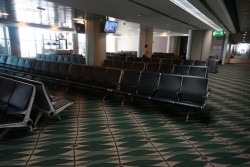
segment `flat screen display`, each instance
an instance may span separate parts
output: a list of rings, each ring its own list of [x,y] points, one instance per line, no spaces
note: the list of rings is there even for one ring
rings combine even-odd
[[[75,28],[77,33],[85,33],[85,28],[84,24],[76,23],[75,24]]]
[[[104,30],[104,32],[111,33],[115,33],[117,28],[118,22],[106,20]]]

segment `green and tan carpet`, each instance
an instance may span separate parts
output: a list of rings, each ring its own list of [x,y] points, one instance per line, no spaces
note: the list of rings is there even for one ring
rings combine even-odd
[[[250,167],[250,66],[244,65],[225,65],[219,67],[217,74],[209,74],[209,96],[206,111],[195,111],[189,116],[189,121],[185,121],[188,109],[154,102],[136,100],[131,104],[128,98],[125,105],[121,105],[122,97],[115,97],[120,100],[102,100],[102,93],[86,90],[82,90],[70,88],[68,92],[62,87],[55,90],[48,88],[51,93],[63,96],[73,101],[73,105],[61,113],[62,120],[50,119],[44,116],[38,125],[37,129],[31,132],[26,129],[18,129],[10,131],[0,142],[0,166],[76,166],[83,167],[88,166],[105,167],[130,167],[135,166],[144,167],[148,166],[159,167],[225,167],[229,166],[240,167]]]

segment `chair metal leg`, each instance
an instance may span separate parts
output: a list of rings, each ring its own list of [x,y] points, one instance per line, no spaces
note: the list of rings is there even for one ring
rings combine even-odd
[[[37,125],[37,124],[39,120],[43,114],[42,112],[39,112],[34,123],[34,129],[36,129]]]
[[[11,128],[8,128],[4,130],[0,135],[0,139],[3,138],[4,135],[9,132]]]

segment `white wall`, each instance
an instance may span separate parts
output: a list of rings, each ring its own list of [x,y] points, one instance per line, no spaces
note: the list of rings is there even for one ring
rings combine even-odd
[[[122,51],[120,50],[127,51],[137,51],[138,47],[138,35],[129,35],[131,36],[127,36],[117,37],[116,41],[117,43],[117,50],[115,51]]]
[[[106,38],[106,52],[116,52],[117,48],[117,43],[116,40],[117,42],[117,37],[112,35],[107,35]]]
[[[168,37],[169,36],[153,36],[153,45],[152,52],[160,52],[167,53]]]

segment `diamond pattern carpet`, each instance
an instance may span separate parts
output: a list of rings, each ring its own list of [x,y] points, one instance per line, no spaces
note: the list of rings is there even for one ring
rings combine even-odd
[[[229,166],[242,167],[250,167],[250,66],[246,65],[225,65],[218,68],[219,73],[209,74],[209,96],[206,111],[195,111],[191,113],[188,121],[185,121],[187,112],[190,112],[187,108],[136,99],[132,103],[127,99],[125,105],[121,105],[122,97],[116,95],[114,100],[109,99],[102,101],[103,93],[85,89],[78,89],[70,88],[68,92],[65,92],[65,87],[55,89],[49,88],[50,93],[62,96],[74,102],[72,106],[63,111],[60,115],[62,120],[53,119],[43,116],[38,125],[38,128],[31,132],[26,129],[14,129],[1,139],[0,144],[0,166],[63,166],[130,167],[138,166],[143,167],[149,166],[156,167],[225,167]]]

